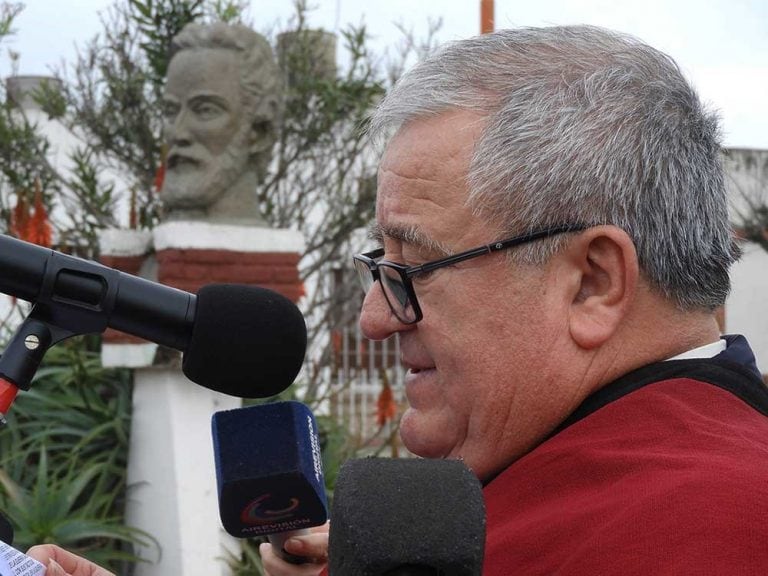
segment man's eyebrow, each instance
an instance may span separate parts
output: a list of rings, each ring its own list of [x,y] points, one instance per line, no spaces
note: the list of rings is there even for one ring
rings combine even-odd
[[[191,103],[204,102],[212,102],[226,108],[231,106],[227,99],[215,92],[202,90],[190,95],[186,100]]]
[[[407,244],[422,248],[445,255],[449,255],[453,252],[442,244],[427,236],[420,230],[418,226],[383,226],[377,223],[373,223],[369,228],[368,237],[383,246],[385,236]]]

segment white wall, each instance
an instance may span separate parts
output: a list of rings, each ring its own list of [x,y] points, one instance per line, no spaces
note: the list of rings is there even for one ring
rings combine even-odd
[[[756,355],[759,367],[765,375],[768,371],[768,253],[756,244],[748,243],[743,246],[744,252],[742,259],[733,266],[731,274],[732,284],[732,291],[725,308],[725,333],[740,333],[747,337]]]
[[[731,268],[732,291],[725,308],[725,333],[740,333],[747,337],[756,355],[759,367],[764,374],[768,373],[768,252],[753,243],[744,243],[742,247],[744,251],[742,259]],[[739,225],[739,213],[748,213],[750,209],[749,204],[764,204],[768,202],[768,150],[748,149],[728,149],[725,155],[725,165],[728,176],[726,182],[730,193],[732,216],[735,226]]]

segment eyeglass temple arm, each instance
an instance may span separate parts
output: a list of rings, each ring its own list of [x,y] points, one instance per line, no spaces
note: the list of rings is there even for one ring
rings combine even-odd
[[[495,243],[450,256],[434,261],[418,266],[412,268],[409,272],[413,274],[417,274],[429,272],[433,270],[463,261],[477,256],[481,254],[493,252],[493,247],[498,243]]]
[[[552,228],[534,233],[488,244],[478,248],[463,252],[415,267],[409,270],[409,275],[412,275],[429,272],[435,269],[458,263],[465,260],[470,259],[485,253],[491,253],[522,244],[555,235],[568,232],[575,232],[583,230],[588,226],[582,225],[567,225]]]

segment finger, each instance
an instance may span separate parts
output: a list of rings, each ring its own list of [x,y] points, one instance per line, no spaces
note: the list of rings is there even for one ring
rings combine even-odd
[[[72,576],[67,574],[63,568],[53,559],[49,559],[45,574],[45,576]]]
[[[288,553],[295,555],[309,558],[316,563],[326,563],[328,558],[328,548],[329,536],[327,532],[322,532],[293,537],[288,539],[283,546]]]
[[[259,550],[266,576],[316,576],[320,574],[324,568],[324,564],[308,563],[298,565],[292,564],[286,562],[276,555],[270,543],[264,543],[259,546]]]
[[[27,555],[39,561],[46,566],[49,566],[49,560],[53,560],[57,564],[64,570],[66,574],[73,576],[115,576],[114,574],[81,557],[58,546],[50,544],[33,546],[28,550]],[[52,572],[54,575],[56,569],[54,565]]]
[[[326,521],[324,524],[310,528],[309,531],[312,533],[328,533],[330,530],[330,521]]]

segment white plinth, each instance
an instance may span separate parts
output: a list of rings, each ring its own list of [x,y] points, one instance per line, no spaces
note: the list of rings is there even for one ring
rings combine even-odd
[[[129,368],[146,367],[152,365],[159,345],[152,343],[138,343],[134,344],[126,343],[102,343],[101,355],[102,365],[105,367],[124,367]]]
[[[226,250],[257,253],[276,252],[303,253],[305,246],[303,235],[295,230],[220,224],[205,222],[176,221],[163,223],[153,228],[153,244],[156,251],[168,249]]]
[[[151,533],[159,541],[162,551],[159,559],[155,550],[141,552],[151,562],[137,564],[135,576],[231,576],[222,558],[226,550],[238,551],[239,543],[224,532],[219,518],[210,419],[215,411],[236,408],[242,404],[240,399],[214,392],[191,383],[177,370],[158,368],[144,368],[135,371],[133,409],[129,454],[127,523]]]
[[[159,559],[155,550],[140,552],[150,562],[137,565],[134,576],[231,576],[222,558],[227,549],[238,554],[240,543],[224,533],[219,517],[210,420],[215,411],[240,407],[241,399],[213,392],[192,383],[184,377],[180,370],[154,366],[157,344],[105,342],[102,347],[102,361],[105,366],[134,368],[134,391],[128,471],[129,497],[126,513],[127,523],[151,534],[159,541],[162,553]],[[121,257],[147,256],[139,274],[153,281],[156,277],[154,253],[166,250],[222,250],[263,253],[303,253],[304,237],[297,231],[194,222],[168,222],[159,225],[150,232],[130,230],[113,230],[104,232],[101,237],[102,255]]]

